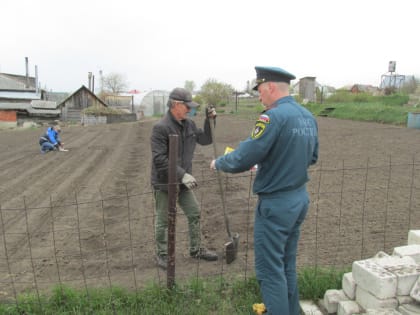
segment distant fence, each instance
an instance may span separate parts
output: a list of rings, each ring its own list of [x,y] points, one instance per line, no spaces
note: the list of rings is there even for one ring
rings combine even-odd
[[[164,284],[166,280],[165,272],[158,268],[155,263],[153,194],[150,189],[141,191],[119,184],[118,194],[112,195],[103,190],[99,191],[95,200],[84,200],[82,187],[64,200],[54,200],[51,196],[47,207],[31,207],[22,196],[22,208],[8,209],[0,206],[0,299],[15,303],[19,293],[29,290],[39,295],[57,285],[75,286],[81,288],[121,286],[131,290],[139,290],[150,282]],[[311,207],[302,229],[298,258],[298,266],[348,266],[355,260],[371,257],[380,251],[391,253],[394,247],[406,244],[408,230],[420,228],[420,161],[403,161],[386,157],[380,161],[363,160],[357,161],[321,161],[310,170],[311,180],[308,184],[311,200]],[[255,172],[233,175],[226,175],[224,181],[228,206],[231,210],[232,230],[240,233],[240,247],[237,260],[228,266],[222,258],[213,263],[192,259],[187,255],[188,231],[182,211],[177,212],[176,244],[176,280],[213,276],[246,278],[254,274],[252,231],[253,227],[253,209],[257,199],[251,190]],[[211,202],[214,198],[216,184],[214,175],[207,171],[195,174],[200,183],[196,193],[198,200],[206,209],[202,216],[206,221],[206,243],[216,236],[214,243],[220,243],[219,253],[223,251],[223,241],[227,235],[214,235],[215,227],[223,224],[223,214]],[[32,219],[42,216],[43,226],[31,226]],[[19,221],[23,222],[11,231],[9,225]]]

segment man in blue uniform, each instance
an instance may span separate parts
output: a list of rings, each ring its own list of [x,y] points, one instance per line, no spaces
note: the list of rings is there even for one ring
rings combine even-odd
[[[318,156],[318,129],[316,120],[309,111],[297,103],[289,93],[290,81],[296,77],[280,67],[255,67],[257,76],[255,90],[259,91],[259,99],[266,108],[257,120],[249,138],[241,142],[236,150],[211,162],[210,168],[232,173],[247,171],[257,163],[258,169],[253,186],[254,193],[258,195],[258,202],[255,211],[254,236],[255,268],[264,303],[269,314],[282,315],[296,315],[300,314],[296,269],[296,258],[300,227],[306,215],[310,202],[305,183],[309,180],[308,171],[309,166],[316,163]]]

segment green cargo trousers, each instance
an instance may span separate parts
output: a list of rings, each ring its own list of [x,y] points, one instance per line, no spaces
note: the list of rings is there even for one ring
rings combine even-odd
[[[200,209],[195,195],[192,190],[181,190],[178,194],[177,202],[187,218],[189,231],[189,252],[191,253],[199,250],[201,241],[200,222]],[[155,208],[155,212],[156,216],[155,225],[156,251],[157,255],[161,256],[163,255],[167,255],[167,241],[168,219],[168,193],[164,191],[154,190]]]

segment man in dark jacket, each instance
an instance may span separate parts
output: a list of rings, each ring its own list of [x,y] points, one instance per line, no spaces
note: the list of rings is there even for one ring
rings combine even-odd
[[[168,171],[169,149],[169,135],[174,134],[179,135],[179,143],[176,175],[179,185],[177,201],[187,218],[189,229],[189,252],[191,257],[212,261],[219,259],[217,254],[201,246],[200,213],[198,202],[192,189],[198,185],[192,174],[192,161],[196,144],[207,145],[212,143],[209,118],[214,118],[216,114],[213,108],[208,114],[207,112],[203,130],[197,127],[193,121],[187,117],[191,110],[196,108],[198,104],[192,101],[192,95],[188,90],[181,88],[175,88],[170,94],[168,104],[169,109],[165,116],[153,127],[151,139],[152,161],[152,169],[151,180],[154,191],[156,218],[155,228],[157,259],[158,266],[167,269],[167,239],[168,217]]]

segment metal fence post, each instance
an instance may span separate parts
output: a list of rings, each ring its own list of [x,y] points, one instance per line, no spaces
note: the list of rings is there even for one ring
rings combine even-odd
[[[167,286],[169,289],[173,288],[175,281],[175,250],[176,212],[177,190],[178,185],[177,183],[176,170],[177,166],[178,146],[178,135],[169,135],[169,154],[168,177],[168,255],[167,278]]]

